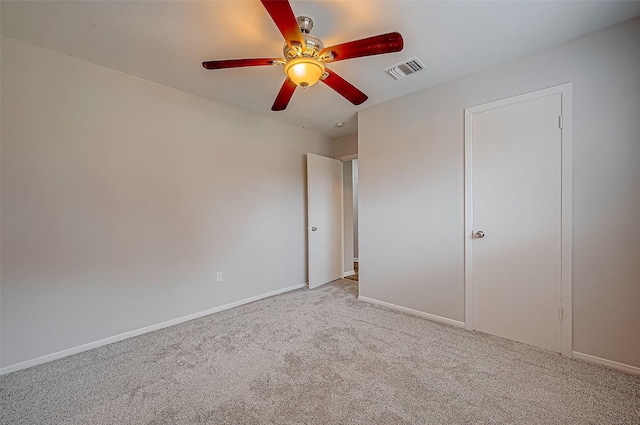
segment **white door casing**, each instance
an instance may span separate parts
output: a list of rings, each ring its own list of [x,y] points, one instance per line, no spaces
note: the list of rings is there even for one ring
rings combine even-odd
[[[465,328],[479,330],[571,355],[571,103],[572,87],[571,83],[465,109]],[[479,230],[486,234],[483,238],[475,238],[471,235]]]
[[[344,258],[343,253],[343,169],[341,161],[309,153],[307,157],[307,219],[309,288],[313,288],[343,277]]]

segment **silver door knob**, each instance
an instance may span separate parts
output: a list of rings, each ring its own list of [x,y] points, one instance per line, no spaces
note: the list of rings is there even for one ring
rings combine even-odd
[[[311,230],[313,231],[317,231],[317,227],[312,227]]]
[[[475,238],[484,238],[485,234],[483,231],[478,231],[473,234],[474,239]]]

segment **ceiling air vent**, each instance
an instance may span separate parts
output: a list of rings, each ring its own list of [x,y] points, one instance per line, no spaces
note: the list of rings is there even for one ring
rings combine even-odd
[[[407,76],[426,69],[425,65],[416,57],[414,57],[407,60],[385,69],[385,73],[386,72],[395,79],[398,80],[403,78]]]

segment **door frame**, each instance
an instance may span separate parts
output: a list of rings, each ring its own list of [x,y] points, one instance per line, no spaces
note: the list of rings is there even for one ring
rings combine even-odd
[[[464,187],[464,241],[465,263],[465,329],[474,330],[474,256],[472,235],[473,231],[473,169],[472,165],[473,127],[473,115],[551,95],[561,94],[561,115],[559,122],[562,143],[561,150],[561,307],[561,353],[566,356],[572,357],[572,102],[573,82],[563,84],[467,108],[465,108]]]

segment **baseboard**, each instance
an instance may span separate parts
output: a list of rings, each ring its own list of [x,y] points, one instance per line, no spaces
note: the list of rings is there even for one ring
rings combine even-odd
[[[89,343],[67,349],[12,365],[0,368],[0,375],[6,374],[31,367],[76,354],[106,345],[175,325],[216,313],[276,295],[305,287],[304,283],[280,289],[213,308],[149,326],[120,334]]]
[[[354,258],[353,262],[354,261],[355,262],[359,262],[359,259],[358,258]]]
[[[343,273],[343,277],[345,277],[349,276],[354,275],[356,274],[354,270],[350,270],[352,271],[348,271]]]
[[[445,324],[459,328],[464,328],[465,324],[462,322],[450,319],[416,310],[405,307],[400,306],[382,301],[367,297],[363,296],[359,296],[357,300],[386,307],[390,309],[421,317],[426,319]]]
[[[627,373],[636,375],[640,375],[640,367],[633,366],[594,356],[574,351],[573,350],[572,355],[573,358],[610,367]]]

